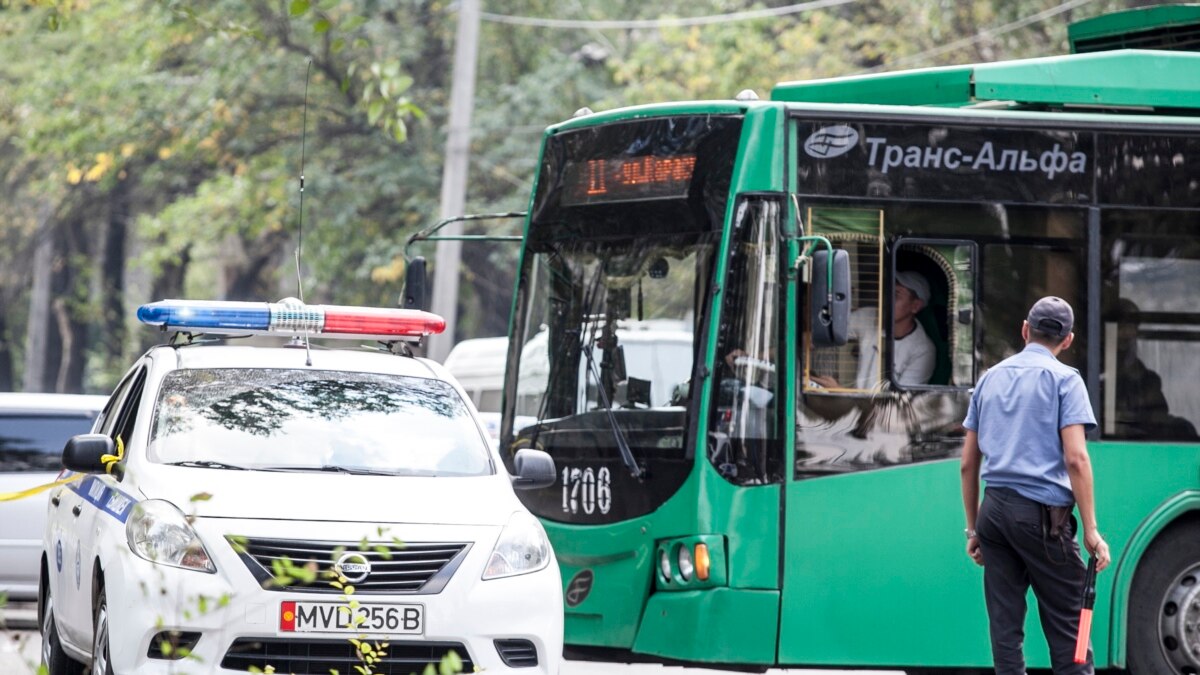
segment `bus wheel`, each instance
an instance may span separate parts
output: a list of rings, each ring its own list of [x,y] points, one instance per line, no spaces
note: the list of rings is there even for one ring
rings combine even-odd
[[[1128,666],[1132,675],[1200,675],[1200,533],[1193,527],[1176,527],[1158,539],[1147,552],[1135,575],[1130,593]]]

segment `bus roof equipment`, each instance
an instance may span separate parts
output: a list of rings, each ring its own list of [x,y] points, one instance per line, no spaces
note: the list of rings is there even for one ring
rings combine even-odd
[[[1061,110],[1065,108],[1132,108],[1167,112],[1200,109],[1200,4],[1150,7],[1104,15],[1072,24],[1068,30],[1074,54],[1003,62],[931,68],[777,84],[772,93],[771,100],[789,102],[951,107],[980,107],[1041,110]]]
[[[1068,36],[1072,52],[1077,54],[1124,49],[1149,49],[1173,51],[1200,51],[1200,4],[1186,4],[1145,7],[1102,15],[1073,23],[1068,28]]]

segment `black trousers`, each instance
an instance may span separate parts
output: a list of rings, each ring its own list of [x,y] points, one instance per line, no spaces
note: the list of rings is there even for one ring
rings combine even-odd
[[[997,675],[1026,675],[1023,649],[1027,591],[1032,586],[1049,649],[1054,675],[1092,675],[1094,670],[1091,647],[1085,664],[1073,663],[1081,605],[1081,593],[1086,571],[1075,536],[1076,528],[1073,517],[1069,531],[1052,539],[1044,525],[1043,506],[1007,488],[988,487],[975,525],[984,557],[984,583],[995,671]]]

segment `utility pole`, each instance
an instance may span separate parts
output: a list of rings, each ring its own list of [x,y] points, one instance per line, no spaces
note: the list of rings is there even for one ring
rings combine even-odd
[[[470,134],[480,23],[480,0],[460,0],[449,114],[449,122],[441,194],[441,219],[462,215],[464,209],[468,169]],[[428,342],[428,357],[443,362],[453,345],[456,326],[461,252],[461,241],[438,241],[437,245],[431,310],[445,318],[446,328],[441,335],[431,336]],[[462,233],[461,222],[444,227],[439,234],[454,236]]]

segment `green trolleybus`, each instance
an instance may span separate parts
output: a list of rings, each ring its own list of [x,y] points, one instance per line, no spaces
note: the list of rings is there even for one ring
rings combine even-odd
[[[1059,295],[1077,308],[1076,342],[1063,359],[1084,375],[1100,425],[1090,437],[1099,522],[1115,562],[1100,578],[1092,638],[1098,667],[1126,667],[1138,675],[1200,674],[1200,174],[1200,52],[1200,6],[1171,6],[1104,16],[1072,26],[1073,55],[780,84],[769,99],[652,105],[579,116],[547,130],[525,230],[510,336],[500,448],[542,448],[556,459],[558,484],[522,495],[544,522],[562,567],[569,653],[585,658],[726,664],[742,667],[808,666],[970,668],[991,664],[980,569],[965,556],[958,460],[970,391],[983,371],[1022,348],[1019,330],[1026,311],[1040,295]],[[922,277],[928,300],[916,318],[929,343],[920,373],[906,373],[913,351],[891,335],[898,273]],[[1027,625],[1031,668],[1050,664],[1034,610]]]

